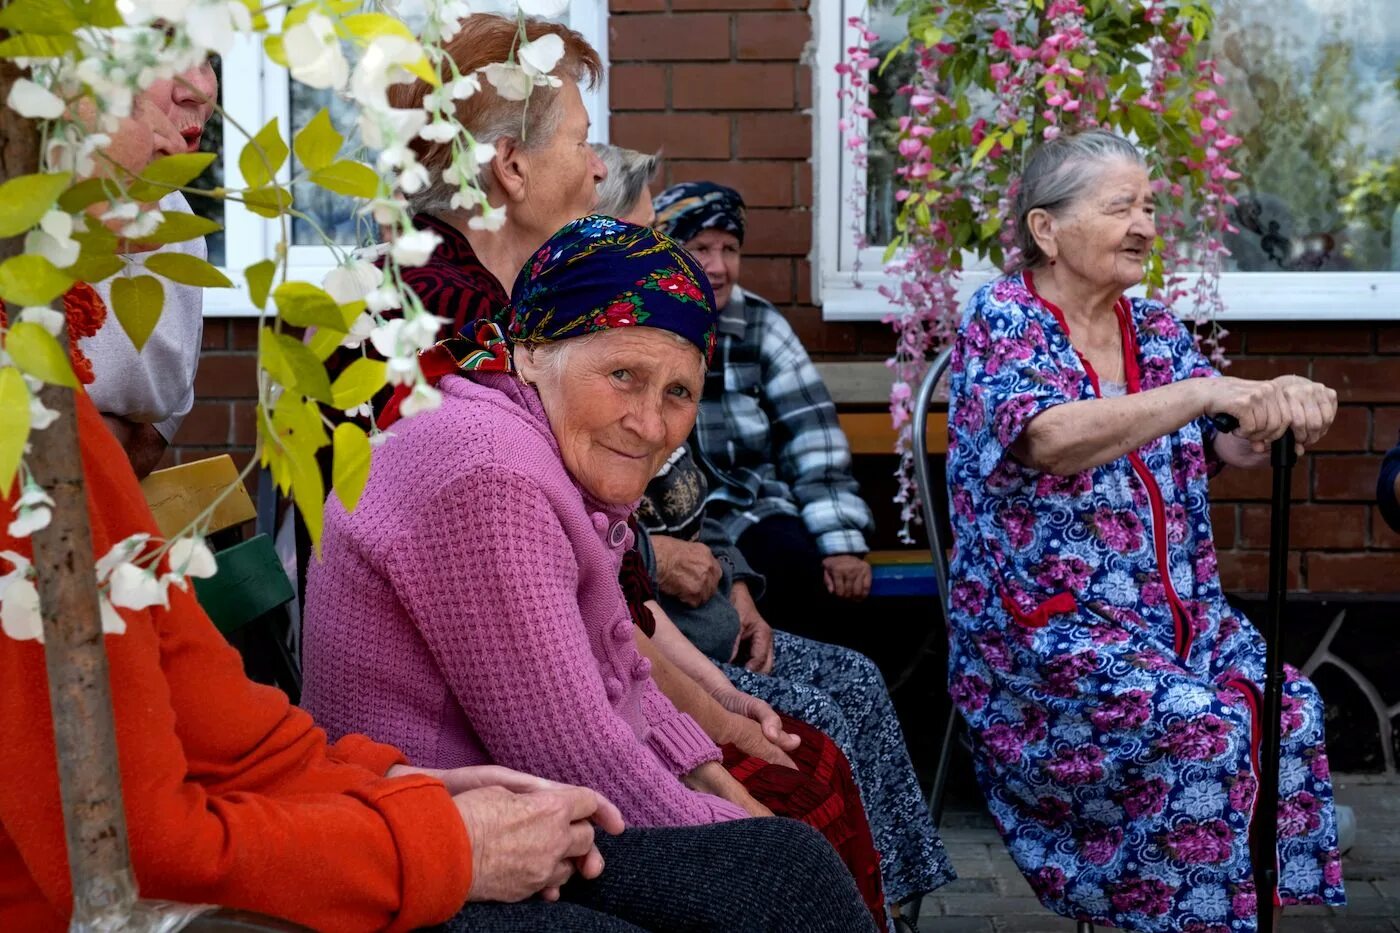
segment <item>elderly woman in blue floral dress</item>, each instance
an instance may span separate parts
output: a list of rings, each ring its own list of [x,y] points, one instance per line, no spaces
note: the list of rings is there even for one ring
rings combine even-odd
[[[1044,903],[1058,913],[1136,930],[1250,931],[1256,927],[1250,827],[1256,800],[1265,643],[1251,623],[1227,604],[1219,579],[1208,508],[1207,479],[1218,466],[1266,467],[1269,444],[1290,427],[1304,449],[1324,435],[1336,411],[1335,392],[1299,376],[1257,381],[1221,377],[1164,305],[1122,294],[1140,281],[1155,236],[1151,184],[1140,153],[1119,137],[1097,131],[1047,142],[1029,161],[1017,200],[1020,271],[986,284],[972,298],[959,329],[952,367],[948,476],[956,544],[952,573],[950,691],[973,732],[977,777],[1012,855]],[[1284,694],[1277,854],[1281,903],[1344,904],[1320,699],[1313,685],[1289,668]],[[1209,418],[1220,412],[1239,418],[1234,434],[1217,433]]]

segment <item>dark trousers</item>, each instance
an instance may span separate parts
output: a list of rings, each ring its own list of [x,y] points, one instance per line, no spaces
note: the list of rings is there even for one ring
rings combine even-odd
[[[850,875],[832,848],[816,830],[791,820],[770,818],[744,820],[699,827],[630,829],[615,838],[599,831],[597,842],[607,864],[601,876],[593,881],[573,880],[562,889],[560,902],[528,901],[516,904],[469,904],[438,933],[636,933],[643,930],[658,933],[764,933],[768,931],[811,931],[815,933],[873,933],[875,928]]]

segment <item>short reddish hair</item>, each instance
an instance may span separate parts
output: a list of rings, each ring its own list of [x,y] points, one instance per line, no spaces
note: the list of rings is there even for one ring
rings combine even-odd
[[[547,86],[536,86],[527,101],[505,100],[482,74],[480,91],[456,103],[456,118],[479,143],[492,143],[505,138],[526,140],[531,147],[548,143],[559,123],[558,90]],[[517,20],[492,14],[473,14],[462,21],[460,31],[442,47],[462,75],[469,77],[488,64],[505,62],[515,49],[519,34]],[[580,34],[564,25],[529,17],[525,22],[525,36],[531,43],[546,35],[555,34],[563,41],[564,53],[553,74],[591,89],[602,79],[603,65],[597,52]],[[451,144],[416,139],[410,144],[421,162],[432,174],[432,184],[409,200],[417,211],[438,211],[447,209],[456,187],[442,182],[441,173],[451,159]],[[419,109],[432,86],[420,79],[410,84],[392,85],[387,92],[390,106],[403,109]],[[444,68],[443,81],[452,80],[450,69]]]

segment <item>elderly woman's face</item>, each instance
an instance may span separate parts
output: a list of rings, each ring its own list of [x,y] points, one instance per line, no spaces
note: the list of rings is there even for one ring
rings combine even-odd
[[[558,368],[538,366],[528,353],[516,352],[522,376],[536,384],[565,465],[576,481],[599,501],[611,504],[628,504],[638,499],[669,455],[684,442],[694,423],[704,378],[704,364],[698,349],[657,328],[633,327],[608,330],[569,350]]]
[[[734,287],[738,280],[740,269],[740,241],[733,233],[708,228],[686,243],[686,248],[703,267],[715,296],[716,308],[722,310],[727,307]]]
[[[1093,285],[1129,288],[1141,281],[1156,234],[1153,196],[1147,172],[1143,166],[1127,160],[1114,160],[1095,167],[1098,182],[1053,221],[1053,248],[1059,272],[1071,274]]]

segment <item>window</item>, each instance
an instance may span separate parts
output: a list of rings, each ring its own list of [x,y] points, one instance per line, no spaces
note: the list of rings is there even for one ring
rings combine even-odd
[[[1240,232],[1227,240],[1233,256],[1221,284],[1230,320],[1400,319],[1400,23],[1391,0],[1216,0],[1215,56],[1225,79],[1224,93],[1235,114],[1230,128],[1245,141],[1235,154],[1240,204],[1233,219]],[[894,159],[889,147],[901,103],[891,94],[907,77],[909,66],[896,60],[880,79],[863,177],[836,128],[842,115],[833,68],[852,38],[848,17],[864,16],[881,38],[872,45],[877,55],[904,35],[905,24],[890,0],[816,0],[812,8],[818,35],[817,86],[817,287],[827,320],[876,320],[893,310],[877,289],[888,281],[880,259],[892,233]],[[862,180],[866,188],[864,228],[870,247],[857,251],[852,233],[856,214],[846,194]],[[994,272],[989,269],[965,273],[963,287],[967,295]]]
[[[260,43],[243,39],[220,64],[220,99],[232,120],[253,133],[276,116],[285,133],[295,133],[323,107],[329,106],[333,124],[353,141],[354,105],[326,91],[317,91],[290,80],[286,70],[265,62]],[[281,235],[278,221],[262,219],[234,203],[191,198],[204,203],[192,207],[225,223],[225,232],[209,238],[210,260],[222,266],[239,288],[205,291],[205,316],[251,316],[257,313],[248,299],[242,272],[250,264],[272,256]],[[310,185],[294,186],[295,205],[315,220],[290,219],[289,263],[294,277],[318,284],[335,260],[315,228],[319,227],[339,245],[352,245],[366,241],[374,234],[354,212],[354,203]],[[569,26],[578,31],[607,61],[607,0],[573,0],[566,15]],[[236,155],[244,142],[243,134],[225,130],[222,119],[216,115],[205,134],[206,146],[217,148],[226,136],[230,147],[210,169],[209,185],[221,184],[240,185]],[[606,85],[583,93],[596,140],[605,141],[608,127]],[[398,13],[412,30],[421,22],[421,5],[414,0],[402,0]],[[510,5],[503,0],[480,0],[471,4],[474,12],[498,12]],[[291,169],[285,165],[278,177],[285,183],[290,177]]]

